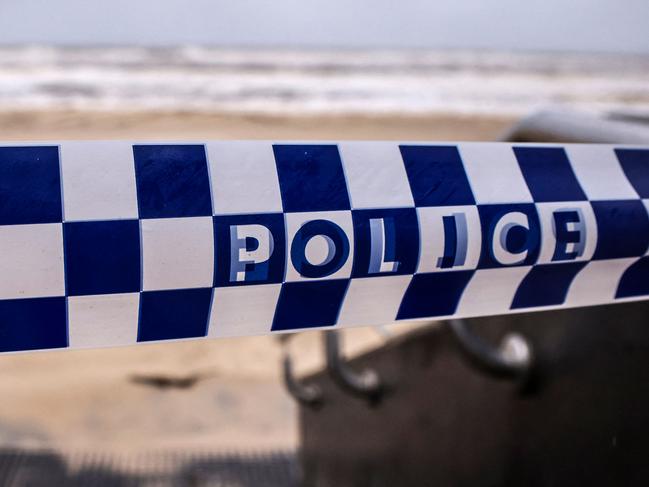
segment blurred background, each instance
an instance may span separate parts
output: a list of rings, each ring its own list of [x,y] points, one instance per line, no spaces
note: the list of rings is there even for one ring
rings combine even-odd
[[[0,0],[0,124],[4,138],[307,138],[492,139],[516,119],[540,108],[556,107],[624,116],[646,116],[649,112],[649,36],[646,29],[649,7],[645,0],[562,2],[558,0],[523,2],[504,0],[489,5],[478,0],[406,1],[397,3],[387,0],[348,2],[332,0],[270,2],[246,0],[235,2],[200,0],[114,0],[92,4],[81,0],[61,0],[54,5],[44,0]]]
[[[629,120],[649,120],[649,4],[646,0],[502,1],[459,0],[423,1],[302,1],[116,0],[92,3],[82,0],[0,0],[0,133],[3,140],[119,139],[151,140],[286,139],[495,140],[521,117],[540,109],[571,110]],[[97,350],[6,355],[0,356],[0,446],[51,449],[67,452],[115,451],[187,450],[241,452],[294,452],[298,447],[297,408],[281,384],[279,342],[269,336]],[[304,333],[290,344],[300,374],[320,368],[323,361],[318,333]],[[384,343],[389,332],[357,328],[346,334],[346,353],[351,356]],[[386,330],[398,334],[403,327],[392,326]]]

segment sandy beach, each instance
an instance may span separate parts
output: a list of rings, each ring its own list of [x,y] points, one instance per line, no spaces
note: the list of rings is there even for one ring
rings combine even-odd
[[[121,112],[53,111],[0,111],[0,129],[3,140],[127,139],[150,140],[234,139],[321,140],[494,140],[515,121],[515,117],[472,116],[444,115],[413,116],[387,115],[380,116],[342,115],[286,117],[277,115],[223,114],[188,112]]]

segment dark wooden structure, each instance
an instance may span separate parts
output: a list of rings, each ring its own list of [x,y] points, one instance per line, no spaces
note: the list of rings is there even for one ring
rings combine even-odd
[[[485,375],[465,360],[447,326],[435,326],[401,337],[386,346],[350,361],[352,369],[375,368],[387,390],[377,403],[350,394],[335,384],[325,370],[303,380],[321,387],[324,401],[320,407],[300,406],[300,423],[304,485],[328,487],[465,486],[646,485],[649,478],[649,302],[632,303],[468,320],[477,334],[495,344],[507,331],[521,332],[534,346],[536,366],[531,382],[523,389],[514,382]]]

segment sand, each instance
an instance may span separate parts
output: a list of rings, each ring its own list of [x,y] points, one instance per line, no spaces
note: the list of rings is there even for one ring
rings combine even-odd
[[[283,389],[280,376],[280,345],[274,336],[191,341],[110,349],[29,353],[0,356],[0,446],[47,447],[69,450],[154,450],[171,448],[246,451],[293,449],[297,446],[296,405]],[[293,139],[494,140],[512,123],[511,119],[442,116],[434,117],[365,117],[287,118],[262,116],[180,113],[0,112],[0,131],[3,140],[122,139],[163,139],[172,140],[211,139]],[[299,372],[314,370],[322,364],[320,333],[312,332],[296,335],[290,345]],[[346,353],[353,354],[384,343],[386,336],[370,327],[345,331]],[[408,326],[392,326],[385,329],[399,332]]]
[[[174,140],[197,139],[244,139],[371,140],[494,140],[515,121],[506,117],[501,118],[472,116],[461,117],[450,115],[411,117],[387,116],[375,117],[351,116],[303,117],[284,117],[255,115],[164,112],[160,113],[144,112],[125,113],[103,112],[0,112],[0,130],[2,140],[126,139],[161,139]]]

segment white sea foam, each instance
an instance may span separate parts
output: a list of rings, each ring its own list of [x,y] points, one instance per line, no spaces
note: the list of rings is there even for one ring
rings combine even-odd
[[[473,51],[347,51],[226,49],[195,47],[161,48],[124,47],[101,48],[0,47],[0,110],[41,109],[125,110],[167,110],[285,114],[446,114],[520,115],[550,105],[596,112],[617,112],[649,113],[649,56],[599,55]]]

